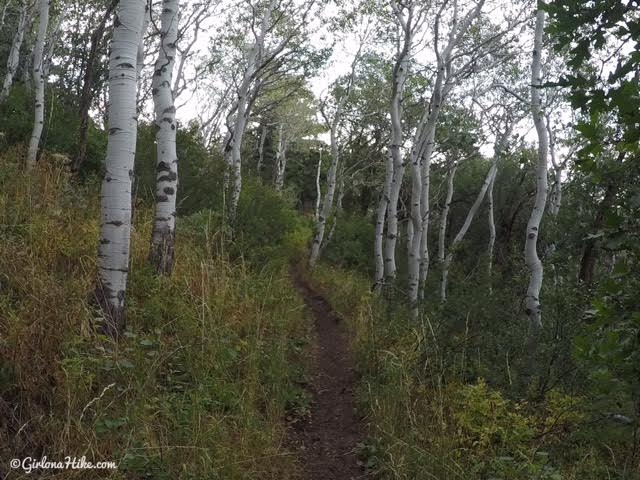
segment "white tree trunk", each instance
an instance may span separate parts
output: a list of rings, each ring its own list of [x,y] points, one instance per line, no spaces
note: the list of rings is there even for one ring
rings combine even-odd
[[[287,143],[284,136],[282,123],[279,128],[279,133],[278,144],[276,154],[276,166],[275,189],[276,191],[281,192],[284,187],[285,176],[286,166],[286,155]]]
[[[327,246],[331,241],[335,233],[337,227],[337,223],[339,218],[342,211],[342,204],[344,193],[344,170],[338,175],[339,179],[337,189],[337,194],[336,207],[330,229],[325,241],[322,242],[321,247],[321,253]]]
[[[386,171],[382,194],[379,202],[376,214],[375,237],[374,244],[375,275],[373,289],[379,293],[384,281],[385,271],[383,247],[384,241],[384,229],[387,211],[389,203],[389,198],[394,167],[392,154],[390,152],[386,161]]]
[[[413,237],[411,241],[414,251],[409,258],[409,300],[417,308],[417,299],[422,296],[424,284],[427,278],[429,265],[428,230],[430,215],[430,166],[435,140],[436,128],[444,97],[443,86],[445,69],[441,67],[438,71],[429,107],[424,114],[413,140],[412,155],[415,159],[414,178],[412,184],[412,207],[415,211],[412,216],[418,228],[414,228]]]
[[[10,6],[12,2],[12,0],[7,0],[4,4],[2,11],[0,15],[0,30],[1,32],[3,27],[4,27],[6,16],[7,11]]]
[[[132,197],[131,190],[137,135],[137,119],[136,96],[137,87],[136,60],[146,0],[120,0],[112,38],[109,65],[108,140],[104,179],[102,183],[100,243],[98,257],[98,275],[96,298],[102,308],[106,322],[105,329],[108,334],[117,335],[125,326],[125,302],[129,265]]]
[[[319,157],[317,166],[316,177],[316,200],[314,216],[314,220],[317,222],[319,218],[320,212],[320,208],[322,197],[321,186],[320,182],[322,165],[322,151],[323,153],[322,146],[319,151]]]
[[[264,158],[264,148],[266,139],[267,131],[267,126],[263,125],[261,129],[261,133],[258,150],[259,157],[256,169],[258,176],[260,176],[261,171]]]
[[[545,14],[543,10],[538,9],[536,13],[536,20],[533,56],[531,70],[531,110],[538,138],[538,154],[536,170],[536,195],[533,209],[527,225],[527,229],[525,245],[525,262],[531,273],[526,296],[526,312],[534,328],[542,327],[540,295],[543,278],[543,265],[537,253],[537,241],[539,234],[539,229],[546,205],[548,190],[547,170],[548,140],[542,109],[541,87],[542,83],[542,61],[541,57],[543,45],[543,37]]]
[[[492,293],[493,260],[496,237],[495,215],[494,210],[494,206],[493,191],[495,183],[495,175],[491,182],[487,193],[488,209],[489,242],[488,243],[488,262],[487,266],[488,276],[488,287],[489,293]]]
[[[268,32],[272,14],[277,4],[276,0],[271,0],[264,12],[261,21],[260,30],[256,33],[255,42],[251,46],[248,53],[247,64],[242,81],[238,89],[237,108],[234,122],[230,148],[227,153],[227,163],[231,171],[233,182],[229,207],[229,217],[232,225],[235,221],[242,187],[242,176],[241,153],[242,141],[248,120],[250,99],[249,93],[262,59],[265,39]]]
[[[438,242],[438,258],[440,265],[444,264],[445,256],[445,248],[446,232],[448,220],[448,216],[450,209],[454,191],[454,182],[457,169],[457,163],[454,160],[448,171],[447,182],[447,189],[445,203],[441,215]]]
[[[390,153],[393,160],[393,168],[392,172],[388,169],[385,184],[390,184],[387,214],[387,232],[384,250],[384,282],[394,282],[397,275],[397,267],[395,257],[395,253],[398,234],[398,205],[405,169],[405,161],[402,149],[403,145],[403,112],[402,103],[406,81],[408,74],[409,62],[413,31],[405,31],[403,48],[398,54],[394,68],[392,94],[390,109],[391,125],[391,143],[389,147]],[[392,173],[391,178],[388,173]]]
[[[45,86],[46,76],[44,65],[44,48],[46,39],[49,20],[49,14],[50,0],[40,0],[39,5],[39,24],[34,51],[33,64],[33,77],[35,85],[35,114],[34,125],[29,145],[26,164],[27,170],[31,169],[35,166],[44,122]]]
[[[326,227],[326,222],[332,210],[337,180],[337,174],[339,162],[339,150],[337,134],[337,129],[340,122],[342,107],[346,96],[341,99],[337,108],[331,130],[331,146],[332,156],[327,177],[327,190],[323,198],[322,207],[316,223],[315,235],[312,243],[309,264],[312,269],[315,266],[319,257]]]
[[[409,243],[408,256],[408,283],[409,301],[414,314],[417,314],[417,310],[418,294],[420,282],[420,267],[422,255],[421,255],[423,232],[423,220],[421,208],[422,176],[422,166],[420,153],[413,149],[411,157],[411,181],[412,186],[411,193],[410,217],[409,222],[412,227],[407,230],[408,234],[407,242]]]
[[[497,171],[497,162],[495,159],[487,175],[474,203],[468,212],[463,224],[450,246],[442,265],[442,273],[440,295],[441,293],[441,301],[446,301],[446,296],[448,277],[450,266],[454,256],[457,245],[462,241],[468,230],[472,221],[480,207],[490,184],[492,183]]]
[[[440,293],[442,302],[446,301],[449,270],[458,245],[464,238],[483,201],[487,191],[493,183],[497,174],[499,164],[501,157],[511,133],[512,126],[509,126],[504,135],[497,139],[495,149],[493,161],[479,192],[473,204],[468,212],[464,222],[451,244],[442,264],[442,272]]]
[[[28,22],[29,4],[28,0],[23,0],[21,6],[16,33],[13,38],[7,61],[6,72],[2,89],[0,92],[0,103],[4,103],[8,97],[19,63],[19,56]]]
[[[151,242],[150,260],[157,273],[170,276],[174,265],[175,253],[176,199],[178,183],[178,161],[176,147],[177,122],[172,87],[178,36],[179,10],[179,0],[163,0],[162,6],[160,38],[161,43],[157,60],[155,66],[152,87],[155,115],[157,154],[155,214]]]
[[[351,70],[347,85],[346,91],[337,102],[336,109],[334,113],[333,119],[330,124],[331,160],[327,177],[327,190],[323,198],[322,207],[315,226],[315,234],[312,243],[309,261],[309,265],[312,269],[316,264],[320,255],[325,233],[326,223],[333,208],[334,198],[336,187],[340,154],[338,135],[338,129],[341,125],[344,105],[351,94],[351,90],[353,85],[357,64],[360,58],[360,49],[359,49],[351,65]]]

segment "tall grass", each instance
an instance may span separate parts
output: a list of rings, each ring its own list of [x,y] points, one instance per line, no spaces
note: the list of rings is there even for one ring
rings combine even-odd
[[[303,304],[291,287],[286,263],[279,261],[259,270],[240,261],[227,260],[221,231],[203,215],[179,223],[176,267],[172,278],[157,278],[147,264],[152,211],[142,203],[135,206],[127,329],[118,343],[97,334],[92,326],[98,314],[89,297],[96,273],[99,201],[97,181],[74,185],[62,166],[57,166],[45,153],[34,175],[24,175],[20,168],[21,151],[15,150],[0,158],[0,461],[0,473],[8,468],[8,459],[26,457],[57,459],[86,456],[89,461],[117,461],[117,471],[44,471],[41,478],[266,479],[298,478],[299,469],[285,447],[284,412],[307,401],[300,387],[309,325],[303,318]]]
[[[371,295],[368,279],[357,273],[320,264],[312,276],[312,281],[327,297],[348,322],[352,331],[361,379],[359,390],[359,407],[368,427],[369,439],[362,449],[369,471],[375,478],[399,480],[484,479],[522,480],[586,480],[639,478],[637,460],[633,460],[631,427],[604,420],[602,411],[575,382],[580,376],[566,358],[556,356],[549,384],[541,396],[539,380],[526,375],[529,358],[523,328],[518,328],[517,308],[507,287],[495,292],[491,302],[484,302],[473,288],[450,296],[448,307],[430,303],[418,320],[413,319],[405,307]],[[564,328],[569,331],[571,310],[562,298],[556,298]],[[540,348],[543,358],[555,341],[553,314],[547,311],[551,333]],[[573,372],[571,378],[559,378],[556,372],[568,369]]]

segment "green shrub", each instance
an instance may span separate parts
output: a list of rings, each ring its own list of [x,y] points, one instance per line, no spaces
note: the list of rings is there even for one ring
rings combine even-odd
[[[329,242],[326,246],[323,252],[323,259],[332,264],[344,268],[351,268],[367,274],[372,272],[372,258],[374,234],[374,226],[369,218],[359,215],[350,215],[342,214],[338,218],[333,238]]]

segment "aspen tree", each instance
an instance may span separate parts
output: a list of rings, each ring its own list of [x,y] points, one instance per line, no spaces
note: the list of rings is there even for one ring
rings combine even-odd
[[[542,54],[545,13],[539,6],[536,15],[534,42],[531,69],[531,111],[538,138],[538,151],[536,169],[536,192],[534,204],[527,226],[525,245],[525,262],[530,272],[530,277],[525,300],[526,312],[534,328],[542,328],[542,320],[540,294],[543,278],[543,264],[537,253],[537,243],[541,223],[545,209],[548,191],[547,164],[549,141],[544,119],[541,90],[542,82]]]
[[[330,129],[331,159],[327,176],[327,190],[323,198],[322,205],[315,226],[315,232],[311,247],[309,262],[310,267],[313,268],[317,262],[320,255],[326,227],[326,223],[332,211],[337,182],[338,169],[340,161],[340,150],[338,134],[338,130],[341,124],[343,115],[343,110],[346,102],[350,96],[355,76],[356,67],[360,59],[362,44],[353,60],[345,92],[339,98],[331,120],[323,113],[326,122]]]
[[[415,10],[414,2],[409,2],[405,5],[401,4],[395,0],[391,0],[391,4],[395,21],[400,31],[401,39],[400,47],[396,55],[393,72],[390,108],[391,124],[391,142],[389,146],[392,168],[388,166],[381,202],[387,204],[387,227],[386,240],[384,246],[384,283],[391,283],[395,281],[397,273],[395,254],[398,232],[398,205],[405,169],[405,159],[402,149],[404,141],[403,128],[403,107],[402,103],[407,79],[412,48],[413,38],[419,23],[414,16]],[[380,228],[380,224],[376,232],[377,236]],[[388,190],[388,197],[383,193]],[[377,277],[376,284],[381,281]],[[378,240],[375,245],[380,245]],[[379,251],[374,255],[379,256]],[[383,215],[379,214],[378,219]]]
[[[3,103],[8,98],[19,63],[20,50],[24,39],[24,35],[29,22],[29,0],[22,0],[16,33],[13,38],[7,61],[5,78],[4,79],[2,89],[0,92],[0,103]]]
[[[276,153],[276,160],[275,191],[281,192],[284,186],[286,165],[287,160],[286,156],[286,152],[288,144],[283,131],[284,127],[281,123],[278,130],[278,141]]]
[[[497,139],[492,162],[488,172],[475,200],[467,214],[463,224],[451,243],[449,247],[447,255],[442,260],[442,272],[440,290],[441,301],[446,302],[449,270],[455,254],[456,248],[464,238],[483,201],[487,191],[492,186],[495,181],[501,157],[511,134],[512,127],[510,124],[505,133]]]
[[[129,268],[132,198],[131,193],[137,134],[137,107],[136,103],[137,85],[137,51],[141,36],[141,28],[147,0],[120,0],[116,13],[109,63],[108,139],[104,178],[102,184],[100,242],[98,257],[98,276],[96,290],[96,298],[104,314],[106,333],[116,336],[123,330],[125,323],[125,301]]]
[[[178,36],[179,10],[179,0],[163,0],[162,7],[160,34],[160,47],[155,65],[152,86],[152,90],[155,112],[156,140],[157,151],[155,213],[151,240],[150,261],[158,274],[171,275],[175,259],[176,200],[178,184],[178,162],[176,146],[176,136],[177,130],[176,111],[172,87]]]
[[[49,21],[50,0],[39,0],[39,24],[33,58],[33,78],[35,85],[35,115],[34,124],[28,150],[26,164],[27,170],[32,169],[35,165],[44,123],[45,91],[46,71],[45,64],[44,49]]]

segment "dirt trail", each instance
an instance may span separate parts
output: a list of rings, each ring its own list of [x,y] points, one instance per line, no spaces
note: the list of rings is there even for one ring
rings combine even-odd
[[[351,355],[347,333],[338,316],[323,297],[313,290],[300,274],[292,272],[295,285],[302,295],[315,320],[316,344],[313,351],[312,374],[310,389],[313,396],[310,417],[291,426],[293,446],[299,451],[300,462],[307,480],[348,480],[369,478],[358,461],[355,451],[357,444],[365,439],[363,426],[355,411],[354,389],[357,382],[353,359]]]

